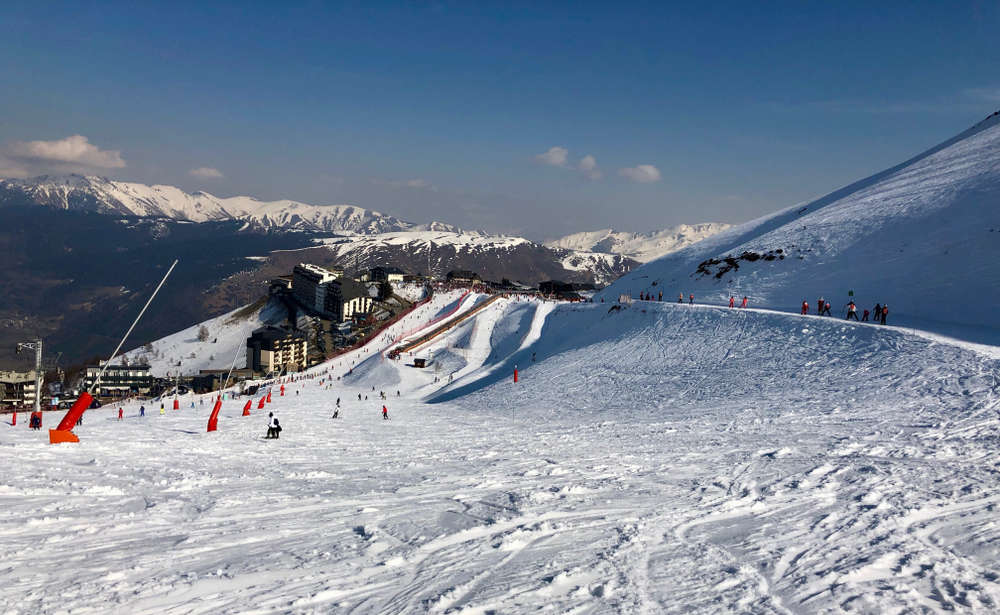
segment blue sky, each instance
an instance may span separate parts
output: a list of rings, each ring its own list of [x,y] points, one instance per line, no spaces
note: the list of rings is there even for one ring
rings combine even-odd
[[[0,26],[0,173],[10,175],[72,170],[149,183],[165,183],[225,196],[239,194],[322,203],[351,203],[420,221],[438,219],[473,228],[520,233],[537,239],[605,227],[639,231],[701,221],[740,222],[821,194],[901,161],[963,130],[1000,107],[1000,4],[995,2],[817,3],[571,3],[259,3],[58,4],[6,3]],[[33,141],[58,142],[76,134],[86,137],[89,149],[76,159],[23,155]]]

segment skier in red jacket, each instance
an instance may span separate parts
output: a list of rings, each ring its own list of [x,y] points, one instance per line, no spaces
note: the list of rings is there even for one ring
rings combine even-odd
[[[735,304],[735,299],[732,295],[729,300],[729,308],[734,308]]]
[[[387,408],[384,404],[383,406],[382,411],[382,416],[383,420],[388,420],[389,418]]]
[[[741,307],[742,308],[746,308],[748,303],[748,297],[746,296],[744,296],[742,300]]]
[[[803,300],[801,308],[801,314],[805,316],[808,312],[808,302]]]

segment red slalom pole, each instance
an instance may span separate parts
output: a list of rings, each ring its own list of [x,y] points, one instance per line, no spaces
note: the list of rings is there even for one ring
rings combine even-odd
[[[15,410],[12,415],[12,426],[16,426],[17,417],[17,413],[16,410]]]
[[[514,368],[514,372],[513,379],[514,383],[517,383],[518,381],[518,370],[516,366]]]
[[[214,405],[213,410],[208,421],[207,432],[217,431],[218,415],[221,409],[222,403],[221,396],[219,396],[216,401]]]

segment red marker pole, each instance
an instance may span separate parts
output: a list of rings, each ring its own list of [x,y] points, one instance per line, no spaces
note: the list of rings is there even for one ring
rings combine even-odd
[[[516,364],[514,367],[514,383],[517,383],[518,381],[518,370]]]
[[[17,417],[17,413],[16,410],[15,410],[12,415],[12,426],[16,426]]]

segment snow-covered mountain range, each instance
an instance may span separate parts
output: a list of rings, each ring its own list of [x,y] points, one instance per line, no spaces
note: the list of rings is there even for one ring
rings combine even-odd
[[[161,217],[198,222],[238,219],[261,229],[292,229],[331,232],[375,233],[408,230],[458,230],[453,225],[437,222],[416,225],[393,216],[351,205],[313,205],[290,200],[262,201],[246,196],[222,198],[203,192],[188,193],[174,186],[117,181],[95,176],[67,175],[0,180],[0,206],[14,204],[35,204],[59,209],[92,211],[126,216]]]
[[[815,312],[815,303],[822,295],[843,318],[845,304],[853,297],[861,309],[871,309],[876,302],[889,303],[889,321],[988,343],[1000,343],[1000,322],[996,311],[1000,294],[1000,111],[953,138],[905,162],[819,198],[734,227],[631,271],[604,292],[606,297],[662,291],[665,298],[693,292],[698,300],[721,303],[747,294],[751,305],[797,311],[805,299]]]
[[[489,279],[514,276],[522,281],[536,281],[544,279],[583,281],[579,276],[590,276],[595,284],[606,285],[637,265],[633,259],[617,254],[573,250],[543,246],[520,237],[492,235],[475,231],[404,231],[380,234],[344,236],[315,240],[336,255],[337,260],[345,266],[358,270],[381,264],[391,264],[441,276],[454,268],[470,269]]]
[[[588,252],[618,254],[626,256],[640,262],[647,262],[683,248],[729,228],[731,225],[723,223],[703,223],[690,225],[684,224],[656,231],[641,233],[622,232],[611,229],[575,233],[544,243],[549,247]]]

